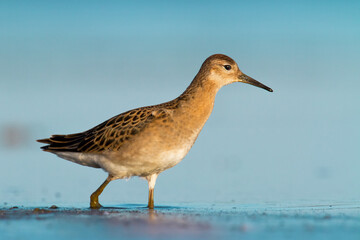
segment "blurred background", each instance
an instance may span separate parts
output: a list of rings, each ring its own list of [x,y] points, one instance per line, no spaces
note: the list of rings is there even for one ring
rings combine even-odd
[[[304,201],[315,203],[328,202],[352,202],[360,199],[360,94],[360,1],[73,1],[0,1],[0,204],[32,206],[50,204],[87,206],[90,194],[103,182],[107,174],[101,170],[77,165],[40,150],[40,145],[34,140],[56,134],[63,134],[84,131],[120,113],[140,106],[156,104],[176,98],[187,87],[206,58],[215,53],[224,53],[236,60],[242,71],[274,89],[274,94],[249,85],[235,84],[225,87],[218,93],[213,113],[187,157],[178,165],[164,172],[159,176],[155,190],[155,204],[218,202],[225,203],[293,202]],[[138,177],[128,180],[113,181],[100,197],[104,205],[122,203],[147,203],[147,183]]]

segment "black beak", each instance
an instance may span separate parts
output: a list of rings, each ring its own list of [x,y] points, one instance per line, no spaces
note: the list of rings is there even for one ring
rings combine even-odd
[[[265,85],[250,77],[244,74],[240,74],[242,75],[238,76],[239,82],[241,82],[253,85],[257,87],[263,88],[264,89],[270,92],[273,92],[273,90]]]

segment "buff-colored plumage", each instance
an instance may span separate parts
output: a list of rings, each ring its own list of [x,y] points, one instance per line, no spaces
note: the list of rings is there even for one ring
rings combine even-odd
[[[271,89],[240,72],[235,61],[225,55],[217,54],[209,57],[203,64],[199,72],[185,92],[175,99],[162,104],[134,109],[116,116],[91,129],[81,133],[65,135],[54,135],[47,139],[37,140],[48,145],[41,147],[45,151],[53,153],[63,158],[82,165],[104,169],[110,176],[91,197],[91,208],[97,208],[101,206],[98,202],[98,196],[111,180],[138,176],[146,178],[149,183],[149,207],[153,209],[153,191],[157,175],[163,171],[174,166],[184,158],[194,143],[197,137],[212,111],[217,91],[223,86],[235,82],[243,82],[252,84],[270,91]]]
[[[40,142],[50,144],[41,148],[45,151],[52,152],[64,151],[90,153],[97,153],[109,151],[117,151],[128,141],[146,127],[149,123],[153,122],[156,118],[163,118],[167,115],[157,106],[152,106],[132,110],[118,115],[89,130],[81,133],[65,135],[54,135],[47,139],[37,140]]]

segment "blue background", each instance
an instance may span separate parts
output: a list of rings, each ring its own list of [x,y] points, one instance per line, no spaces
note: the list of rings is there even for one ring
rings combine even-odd
[[[155,190],[155,203],[164,204],[187,202],[234,202],[238,203],[306,201],[315,202],[345,202],[358,200],[360,196],[360,106],[360,1],[354,1],[151,1],[0,1],[0,10],[0,204],[11,203],[31,206],[48,204],[77,205],[87,206],[89,196],[103,181],[107,175],[100,170],[77,165],[40,151],[35,139],[44,138],[56,133],[61,134],[83,131],[115,115],[135,107],[160,103],[177,97],[189,84],[206,58],[215,53],[227,54],[235,60],[242,71],[274,89],[274,94],[245,84],[234,84],[223,88],[218,94],[213,112],[191,151],[180,164],[159,176]],[[129,181],[115,181],[108,186],[101,197],[102,204],[131,203],[147,203],[147,183],[140,179],[134,178]]]

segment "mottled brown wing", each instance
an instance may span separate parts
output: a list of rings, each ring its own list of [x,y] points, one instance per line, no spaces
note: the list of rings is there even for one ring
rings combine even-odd
[[[146,125],[153,121],[155,117],[151,108],[146,109],[142,109],[132,110],[128,112],[124,113],[112,118],[96,127],[90,130],[88,134],[78,146],[78,151],[83,152],[100,152],[106,150],[116,150],[120,149],[123,144],[142,130],[143,130]]]
[[[61,151],[84,152],[92,153],[110,150],[118,150],[127,141],[140,132],[151,122],[155,119],[164,117],[167,113],[162,110],[158,110],[154,107],[147,107],[132,110],[116,116],[89,130],[81,133],[66,135],[54,135],[47,139],[42,139],[37,141],[50,145],[42,147],[43,150],[53,152]]]

